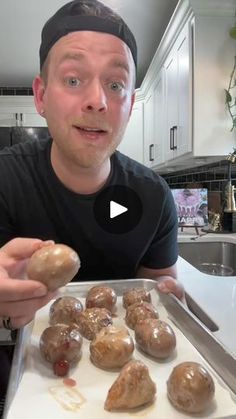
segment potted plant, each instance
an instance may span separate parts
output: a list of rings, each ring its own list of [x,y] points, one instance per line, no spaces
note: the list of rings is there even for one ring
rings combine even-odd
[[[233,129],[236,129],[236,54],[234,57],[234,62],[232,71],[230,75],[230,77],[229,84],[227,89],[225,89],[225,101],[227,108],[228,111],[232,121],[232,126],[231,131],[233,131]],[[235,20],[235,25],[230,29],[229,33],[230,37],[236,40],[236,22]]]

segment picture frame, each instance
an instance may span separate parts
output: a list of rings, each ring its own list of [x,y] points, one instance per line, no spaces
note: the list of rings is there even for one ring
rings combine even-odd
[[[196,188],[192,189],[187,188],[183,189],[171,189],[176,208],[178,219],[178,223],[179,227],[205,227],[208,223],[208,190],[205,188]]]

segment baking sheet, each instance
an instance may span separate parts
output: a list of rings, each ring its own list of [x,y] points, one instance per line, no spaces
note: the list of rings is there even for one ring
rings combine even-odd
[[[22,368],[22,377],[6,417],[8,419],[42,419],[43,415],[55,419],[88,418],[92,416],[97,419],[107,419],[112,417],[123,418],[132,417],[154,419],[181,419],[189,416],[176,410],[170,403],[167,397],[166,382],[174,366],[181,362],[188,361],[194,361],[203,363],[212,375],[216,386],[215,400],[209,409],[202,414],[193,416],[203,418],[216,418],[221,416],[232,415],[236,413],[236,404],[230,392],[219,377],[168,316],[167,312],[160,300],[156,291],[151,291],[153,304],[157,306],[160,319],[167,321],[172,327],[176,333],[177,345],[175,353],[168,359],[164,361],[159,361],[146,355],[135,348],[133,357],[142,361],[148,366],[151,378],[156,382],[157,388],[156,400],[152,405],[127,412],[108,412],[104,410],[104,402],[110,387],[118,376],[119,372],[101,370],[93,365],[89,358],[89,342],[84,338],[81,361],[70,371],[70,376],[78,384],[74,387],[69,387],[63,384],[63,379],[54,376],[51,365],[42,359],[38,349],[41,332],[48,326],[48,318],[49,308],[52,302],[37,312],[34,324],[25,328],[23,341],[19,349],[21,349],[20,364],[17,369]],[[88,286],[71,284],[61,292],[67,295],[78,296],[83,303]],[[118,317],[113,318],[114,325],[124,324],[125,311],[122,306],[121,297],[118,297],[117,310]],[[143,285],[136,280],[127,282],[123,281],[115,287],[120,296],[126,287]],[[145,281],[148,289],[153,286],[151,281]],[[129,329],[132,336],[135,334]],[[94,285],[90,282],[89,287]]]

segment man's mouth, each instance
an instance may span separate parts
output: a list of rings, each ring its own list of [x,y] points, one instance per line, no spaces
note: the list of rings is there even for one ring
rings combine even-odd
[[[103,134],[107,132],[107,131],[104,130],[100,128],[90,127],[76,126],[77,129],[83,132],[90,133],[101,133]]]
[[[98,128],[82,127],[76,127],[82,131],[91,132],[107,132],[103,130],[104,129]]]

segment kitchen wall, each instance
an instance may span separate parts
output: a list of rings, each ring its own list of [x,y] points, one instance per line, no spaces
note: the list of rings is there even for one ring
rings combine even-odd
[[[171,188],[188,188],[193,187],[208,188],[208,207],[210,211],[218,212],[222,210],[223,200],[223,192],[226,185],[228,174],[228,163],[225,159],[221,161],[216,163],[192,168],[184,170],[169,174],[164,174],[162,175],[165,179]],[[236,185],[236,164],[232,166],[232,184]]]

